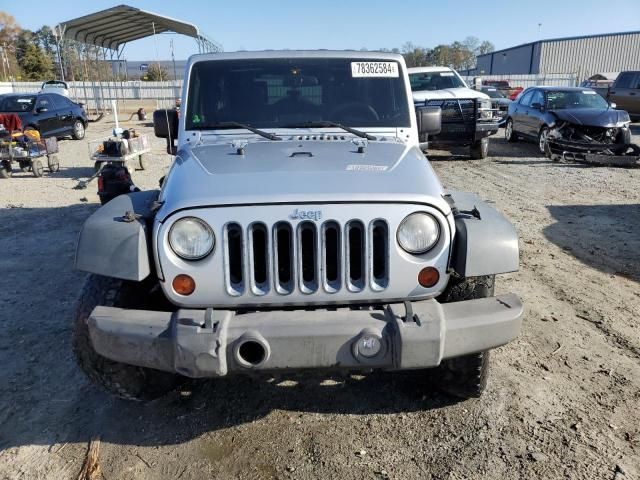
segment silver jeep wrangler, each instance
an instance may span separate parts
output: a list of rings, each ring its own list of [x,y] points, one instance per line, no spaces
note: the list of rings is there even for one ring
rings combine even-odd
[[[173,388],[185,377],[218,377],[240,372],[278,372],[317,369],[342,372],[431,368],[440,389],[462,397],[479,396],[487,383],[488,351],[512,340],[519,334],[524,306],[515,294],[494,295],[494,275],[518,270],[518,240],[514,228],[504,217],[473,194],[445,191],[419,147],[419,134],[436,134],[440,127],[440,108],[414,108],[405,63],[401,55],[369,52],[272,52],[196,55],[188,61],[180,115],[169,109],[154,113],[156,135],[164,137],[176,158],[160,190],[121,195],[99,209],[85,222],[77,245],[76,268],[90,273],[75,313],[74,348],[79,364],[91,379],[124,398],[151,399]]]

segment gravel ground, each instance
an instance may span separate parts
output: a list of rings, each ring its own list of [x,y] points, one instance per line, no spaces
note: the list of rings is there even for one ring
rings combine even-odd
[[[637,479],[640,472],[640,335],[635,321],[640,315],[640,171],[551,162],[537,155],[534,144],[506,144],[500,135],[493,138],[488,160],[471,161],[452,156],[433,156],[433,165],[447,187],[473,191],[492,202],[515,223],[521,239],[521,271],[498,279],[497,292],[513,291],[522,296],[528,308],[521,337],[493,353],[490,385],[482,399],[458,402],[434,392],[419,373],[341,378],[309,377],[268,381],[245,378],[197,383],[190,392],[175,393],[147,405],[121,402],[94,388],[75,365],[70,347],[72,307],[85,275],[72,269],[75,241],[84,219],[99,206],[94,182],[85,191],[72,188],[93,172],[85,141],[61,141],[61,171],[36,180],[30,173],[17,173],[11,180],[0,180],[0,373],[0,479],[76,479],[91,439],[101,438],[99,461],[104,479],[295,478],[450,479],[505,478]],[[151,169],[132,174],[140,188],[154,188],[171,163],[156,139]],[[106,120],[89,126],[88,139],[107,135],[114,124]],[[129,123],[146,131],[151,130],[136,121]],[[635,126],[636,141],[640,141],[640,126]]]

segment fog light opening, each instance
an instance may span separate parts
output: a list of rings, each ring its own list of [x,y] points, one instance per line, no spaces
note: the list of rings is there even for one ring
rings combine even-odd
[[[426,267],[421,270],[418,275],[418,282],[422,287],[426,288],[430,288],[436,285],[440,278],[439,271],[434,267]]]
[[[175,292],[181,295],[187,296],[193,293],[195,289],[196,285],[194,279],[188,275],[184,274],[178,274],[173,280],[172,285]]]
[[[265,348],[260,342],[254,341],[249,340],[242,343],[238,349],[238,355],[241,360],[253,366],[257,366],[265,360],[266,356],[266,352]]]

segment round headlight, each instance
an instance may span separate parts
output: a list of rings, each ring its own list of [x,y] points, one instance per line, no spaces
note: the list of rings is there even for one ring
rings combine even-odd
[[[435,218],[427,213],[418,212],[409,215],[403,220],[398,229],[397,234],[397,240],[402,249],[411,254],[421,254],[426,252],[435,246],[438,241],[440,234],[440,229],[439,224]]]
[[[215,239],[213,231],[203,220],[193,217],[185,217],[175,222],[172,226],[169,233],[169,242],[172,249],[179,257],[189,260],[195,260],[203,258],[209,254],[213,249],[215,244]]]

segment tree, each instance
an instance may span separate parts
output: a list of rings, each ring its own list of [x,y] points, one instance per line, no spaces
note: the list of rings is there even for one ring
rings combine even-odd
[[[40,47],[36,40],[33,32],[25,29],[19,33],[16,43],[16,56],[22,75],[25,80],[51,80],[53,73],[53,68],[52,61]]]
[[[157,63],[151,64],[148,68],[147,72],[143,79],[149,81],[165,81],[169,78],[168,73],[164,67]]]
[[[1,62],[0,72],[3,80],[14,79],[19,76],[19,68],[16,56],[16,47],[15,45],[21,30],[14,17],[6,12],[0,11],[0,64]]]
[[[489,41],[483,41],[479,46],[477,50],[477,55],[481,55],[489,53],[494,51],[496,49],[495,48],[494,44]]]
[[[422,47],[415,46],[412,42],[406,42],[402,48],[402,53],[405,59],[405,61],[408,67],[413,67],[429,65],[427,60],[430,51]]]
[[[26,45],[25,49],[21,56],[20,65],[24,76],[26,80],[48,80],[54,77],[53,68],[53,64],[50,57],[40,48],[35,44],[31,43]]]

